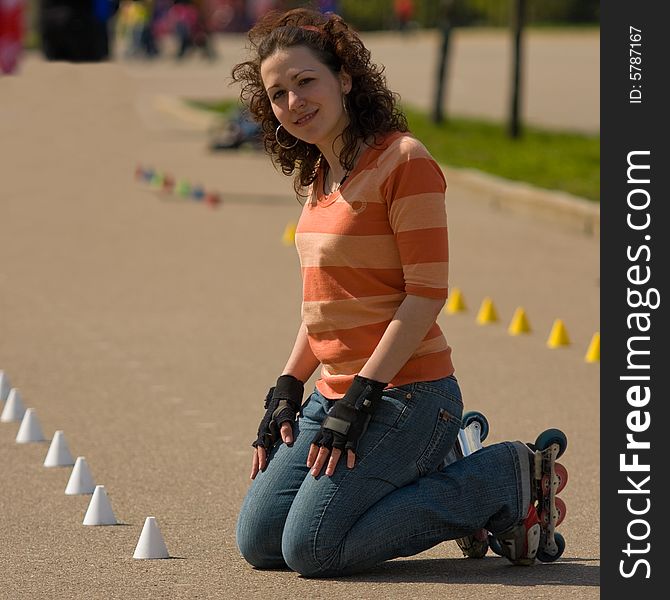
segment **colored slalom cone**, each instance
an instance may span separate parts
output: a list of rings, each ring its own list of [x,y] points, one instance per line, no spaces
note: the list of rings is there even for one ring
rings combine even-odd
[[[454,314],[458,312],[463,312],[467,310],[467,308],[462,294],[459,288],[453,288],[449,294],[449,298],[445,307],[445,312],[449,314]]]
[[[599,362],[600,360],[600,335],[598,331],[593,336],[588,348],[587,352],[585,356],[585,361],[590,363]]]
[[[176,182],[175,188],[175,193],[179,196],[183,198],[188,198],[191,193],[191,188],[189,183],[185,179],[181,179]]]
[[[144,170],[141,164],[137,164],[134,175],[136,180],[140,181],[144,179]]]
[[[34,409],[28,408],[25,413],[21,422],[16,438],[16,443],[23,443],[40,442],[45,441],[41,426]]]
[[[221,205],[221,199],[219,194],[215,192],[209,192],[206,196],[205,200],[207,204],[213,208],[216,208],[220,203]]]
[[[12,387],[9,380],[8,376],[6,375],[4,371],[0,370],[0,402],[5,402],[7,399]]]
[[[44,462],[44,467],[51,467],[70,466],[74,465],[74,460],[70,452],[62,430],[57,430],[54,435]]]
[[[144,180],[145,182],[150,183],[152,180],[154,176],[155,171],[151,168],[145,168],[143,172]]]
[[[163,183],[163,191],[167,193],[171,193],[173,190],[175,184],[174,179],[171,175],[167,174],[164,176]]]
[[[151,516],[146,518],[142,531],[133,555],[134,559],[162,559],[169,558],[169,554],[155,517]]]
[[[487,297],[483,301],[481,305],[480,309],[476,318],[476,322],[481,325],[497,322],[498,320],[497,312],[493,303],[491,299]]]
[[[155,172],[152,177],[150,183],[151,187],[158,190],[162,190],[164,183],[164,178],[163,174],[159,172]]]
[[[90,502],[83,521],[83,525],[89,525],[93,526],[102,525],[116,525],[117,521],[103,485],[97,485]]]
[[[295,243],[296,224],[290,221],[286,226],[283,233],[282,238],[282,243],[287,246],[293,246]]]
[[[80,456],[76,460],[74,467],[65,490],[65,495],[78,495],[93,494],[95,490],[95,484],[84,456]]]
[[[525,312],[522,307],[518,307],[515,312],[508,328],[508,334],[515,336],[530,332],[531,328]]]
[[[547,341],[547,346],[550,348],[555,348],[570,345],[570,340],[567,331],[563,322],[561,319],[555,319],[550,335]]]
[[[20,395],[18,389],[12,388],[9,392],[6,403],[0,416],[0,422],[18,422],[22,420],[25,413],[25,409]]]
[[[205,192],[204,188],[200,185],[196,185],[191,189],[191,194],[194,200],[199,201],[203,200],[205,197]]]

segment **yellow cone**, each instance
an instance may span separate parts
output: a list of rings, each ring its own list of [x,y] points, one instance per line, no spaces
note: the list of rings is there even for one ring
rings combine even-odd
[[[508,333],[514,336],[530,332],[531,328],[525,312],[522,307],[518,307],[515,312],[513,316],[512,320],[508,328]]]
[[[600,335],[597,331],[593,336],[585,356],[585,361],[591,363],[600,361]]]
[[[496,310],[491,299],[487,297],[483,301],[476,318],[476,322],[481,325],[497,322],[498,318]]]
[[[449,314],[466,311],[467,309],[463,296],[459,288],[453,288],[450,293],[447,303],[445,307],[445,312]]]
[[[287,246],[291,246],[295,244],[295,240],[296,224],[290,221],[286,226],[283,234],[282,239],[283,244]]]
[[[557,348],[557,347],[570,345],[570,340],[567,331],[563,322],[561,319],[555,319],[550,335],[547,341],[547,346],[550,348]]]

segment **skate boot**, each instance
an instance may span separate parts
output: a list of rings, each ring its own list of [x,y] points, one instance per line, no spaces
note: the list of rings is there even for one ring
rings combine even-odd
[[[470,558],[483,558],[487,553],[489,548],[488,533],[486,529],[482,529],[473,534],[455,540],[465,557]]]
[[[468,411],[462,415],[462,424],[456,444],[445,460],[446,465],[483,448],[482,443],[487,437],[489,430],[488,421],[484,415],[477,411]],[[483,558],[489,549],[488,533],[484,528],[475,533],[455,540],[465,557],[472,558]]]
[[[494,552],[507,558],[516,565],[532,565],[536,559],[542,562],[553,562],[561,556],[565,548],[564,538],[554,530],[564,519],[566,512],[566,505],[557,495],[566,486],[568,477],[566,468],[555,460],[563,454],[567,446],[567,439],[564,433],[557,429],[550,429],[540,434],[534,444],[527,444],[531,451],[531,502],[524,521],[503,533],[489,536],[489,545]]]

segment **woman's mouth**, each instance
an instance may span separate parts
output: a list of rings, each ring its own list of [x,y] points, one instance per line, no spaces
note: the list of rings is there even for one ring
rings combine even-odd
[[[295,120],[294,125],[299,126],[305,125],[307,123],[311,121],[318,111],[318,109],[300,118],[296,121]]]

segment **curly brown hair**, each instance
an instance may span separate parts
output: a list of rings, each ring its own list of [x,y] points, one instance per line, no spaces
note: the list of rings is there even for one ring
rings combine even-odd
[[[350,122],[341,135],[343,147],[339,157],[341,166],[348,172],[354,167],[359,139],[375,144],[384,134],[396,131],[408,132],[407,119],[397,105],[398,95],[388,90],[383,68],[371,63],[371,55],[358,36],[341,17],[332,13],[325,14],[306,8],[299,8],[284,12],[273,11],[261,18],[249,32],[250,49],[254,57],[250,60],[237,64],[232,71],[233,82],[242,84],[240,99],[248,108],[253,118],[261,125],[265,149],[284,175],[291,175],[297,170],[294,180],[294,188],[298,197],[305,197],[304,191],[316,178],[322,153],[316,146],[300,140],[292,148],[284,148],[277,142],[276,133],[279,122],[274,114],[261,77],[260,68],[263,61],[278,50],[298,46],[307,46],[336,76],[343,68],[352,78],[351,91],[343,98]]]

